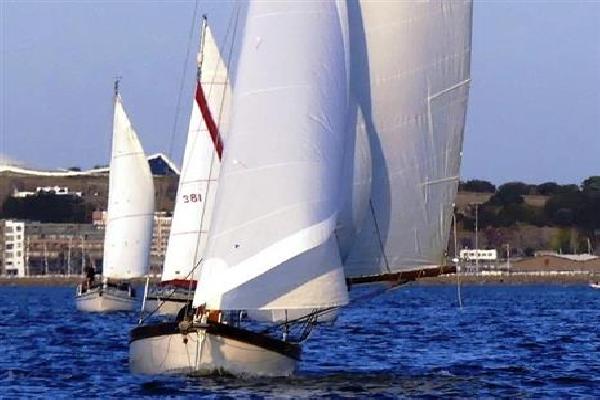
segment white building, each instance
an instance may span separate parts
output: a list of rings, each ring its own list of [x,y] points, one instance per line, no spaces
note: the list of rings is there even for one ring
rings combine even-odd
[[[25,222],[10,220],[5,220],[1,226],[3,239],[1,249],[3,253],[2,256],[3,271],[4,275],[21,277],[25,276],[25,226]]]
[[[37,186],[35,192],[14,190],[13,197],[22,198],[36,195],[37,194],[43,193],[59,195],[72,195],[80,197],[82,196],[82,192],[70,192],[68,187],[54,186],[43,186],[45,187]]]
[[[494,249],[489,250],[483,249],[462,249],[459,254],[461,260],[471,261],[480,260],[489,261],[493,261],[497,260],[497,251]]]
[[[164,212],[154,212],[153,237],[150,253],[150,274],[160,274],[162,269],[162,265],[164,261],[170,233],[170,228],[172,219],[171,215]],[[108,211],[94,211],[92,217],[92,224],[95,226],[105,226],[107,222]]]

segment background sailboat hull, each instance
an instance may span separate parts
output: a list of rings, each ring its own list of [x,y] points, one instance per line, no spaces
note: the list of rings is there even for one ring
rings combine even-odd
[[[295,372],[297,364],[297,358],[247,341],[234,338],[229,334],[211,333],[211,328],[206,329],[200,328],[184,333],[179,330],[177,323],[157,325],[157,330],[162,330],[161,334],[142,335],[135,337],[136,330],[153,329],[153,327],[146,327],[136,328],[132,333],[132,340],[130,344],[130,372],[140,374],[170,374],[207,375],[217,373],[228,373],[236,375],[271,376],[289,376]],[[227,331],[245,332],[234,328],[226,327]],[[295,346],[283,342],[279,342],[287,346]]]
[[[94,288],[82,294],[78,291],[75,300],[77,310],[85,312],[103,312],[126,311],[132,311],[135,306],[135,298],[131,297],[129,290],[119,290],[115,289],[107,292],[102,288]]]
[[[196,283],[188,281],[181,281],[174,284],[156,286],[150,289],[146,297],[145,311],[153,313],[154,315],[171,316],[176,316],[182,308],[193,299]]]
[[[188,300],[161,300],[160,298],[152,297],[148,296],[146,302],[145,311],[150,312],[156,310],[154,314],[164,316],[175,316],[178,314],[182,307],[184,307]]]

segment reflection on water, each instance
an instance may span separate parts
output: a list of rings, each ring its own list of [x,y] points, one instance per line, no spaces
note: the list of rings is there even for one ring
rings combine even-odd
[[[198,378],[131,376],[128,371],[128,333],[135,323],[138,313],[97,314],[75,311],[72,288],[0,288],[0,397],[33,396],[83,397],[98,396],[132,397],[149,395],[181,397],[203,395],[235,398],[257,396],[284,398],[312,397],[322,395],[335,397],[462,396],[594,396],[600,386],[600,332],[597,327],[600,320],[600,292],[583,287],[468,287],[463,290],[465,306],[462,310],[456,307],[455,287],[408,287],[342,311],[335,326],[325,326],[314,332],[304,348],[303,358],[297,376],[278,379],[220,376]]]

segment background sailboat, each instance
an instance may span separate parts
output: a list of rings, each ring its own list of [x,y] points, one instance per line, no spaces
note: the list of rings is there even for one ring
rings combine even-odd
[[[104,249],[102,282],[79,286],[76,298],[77,308],[83,311],[112,311],[133,309],[135,294],[127,280],[138,277],[143,277],[147,272],[149,253],[152,237],[154,205],[154,192],[152,175],[140,141],[125,111],[118,89],[118,80],[115,85],[113,130],[109,180],[109,194]]]
[[[197,266],[204,252],[214,206],[222,154],[224,136],[219,128],[221,119],[227,118],[227,105],[229,88],[226,62],[221,56],[206,17],[203,17],[201,44],[197,65],[197,82],[195,96],[193,101],[186,146],[167,250],[160,284],[149,292],[147,310],[156,310],[160,315],[175,314],[188,302],[193,298],[199,270]]]

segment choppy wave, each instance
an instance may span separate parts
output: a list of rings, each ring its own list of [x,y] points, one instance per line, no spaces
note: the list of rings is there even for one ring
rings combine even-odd
[[[407,287],[343,311],[335,326],[325,326],[314,332],[305,346],[298,374],[289,378],[274,379],[219,376],[198,378],[132,376],[128,370],[128,333],[135,323],[137,313],[121,313],[106,315],[76,312],[72,288],[0,288],[0,397],[51,397],[55,398],[90,397],[117,398],[151,396],[172,398],[198,396],[225,398],[273,397],[278,398],[302,398],[324,396],[336,398],[361,397],[383,398],[445,396],[457,397],[490,396],[513,397],[592,397],[600,393],[600,329],[600,292],[583,287],[522,286],[518,287],[468,287],[463,289],[465,308],[456,307],[455,287]]]

